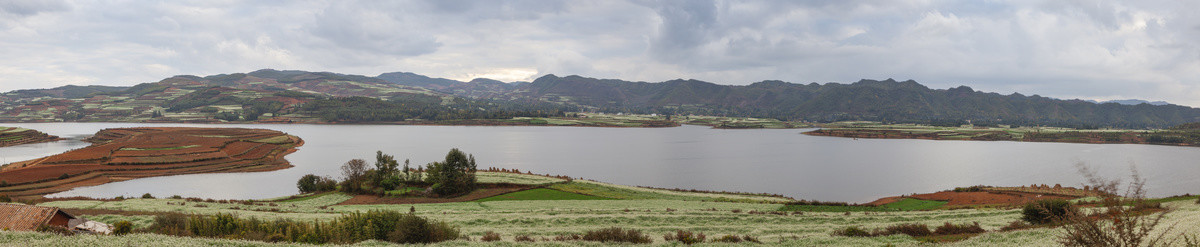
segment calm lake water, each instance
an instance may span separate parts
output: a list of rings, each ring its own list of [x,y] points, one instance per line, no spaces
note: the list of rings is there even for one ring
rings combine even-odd
[[[664,128],[506,127],[364,125],[217,125],[109,123],[10,123],[1,125],[27,127],[74,140],[0,148],[0,162],[7,163],[50,155],[89,145],[78,140],[105,128],[149,126],[237,127],[274,129],[299,136],[307,142],[299,151],[285,157],[296,167],[272,172],[182,175],[139,179],[71,190],[52,196],[86,196],[95,197],[136,196],[147,192],[157,196],[176,195],[222,199],[263,199],[297,194],[295,182],[306,173],[338,177],[340,164],[355,157],[372,161],[376,150],[412,160],[413,165],[440,160],[451,147],[476,155],[480,167],[499,167],[570,176],[620,184],[658,187],[776,193],[800,199],[831,201],[866,202],[884,196],[929,192],[978,184],[1008,186],[1039,184],[1078,186],[1084,181],[1072,164],[1083,161],[1108,177],[1129,178],[1132,163],[1147,180],[1150,194],[1160,196],[1200,192],[1200,148],[1145,145],[858,139],[810,136],[799,134],[805,130],[722,130],[699,126]]]

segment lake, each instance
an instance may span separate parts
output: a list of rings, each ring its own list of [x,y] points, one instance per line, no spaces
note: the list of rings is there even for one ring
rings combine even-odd
[[[441,160],[451,147],[476,155],[480,168],[497,167],[563,175],[619,184],[657,187],[774,193],[807,200],[866,202],[885,196],[930,192],[978,184],[1004,186],[1038,184],[1080,186],[1083,180],[1073,164],[1084,162],[1108,177],[1129,179],[1131,163],[1148,181],[1150,195],[1161,196],[1200,192],[1200,148],[1127,144],[1088,144],[835,138],[803,135],[804,129],[723,130],[700,126],[661,128],[518,127],[472,126],[336,125],[263,124],[235,125],[109,123],[7,123],[0,126],[27,127],[72,140],[0,148],[0,162],[7,163],[51,155],[89,145],[79,140],[105,128],[154,126],[233,127],[274,129],[302,137],[306,143],[298,151],[285,157],[296,167],[272,172],[182,175],[138,179],[70,190],[52,196],[126,197],[150,193],[158,197],[174,195],[220,199],[263,199],[297,194],[295,182],[305,174],[339,177],[341,164],[356,157],[373,162],[376,149],[409,160],[415,165]]]

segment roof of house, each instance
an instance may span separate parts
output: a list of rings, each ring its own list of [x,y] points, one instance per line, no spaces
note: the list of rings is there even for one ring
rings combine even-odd
[[[53,207],[45,207],[14,204],[0,204],[0,230],[29,231],[35,230],[40,226],[48,223],[56,214],[60,212],[70,218],[74,217]]]

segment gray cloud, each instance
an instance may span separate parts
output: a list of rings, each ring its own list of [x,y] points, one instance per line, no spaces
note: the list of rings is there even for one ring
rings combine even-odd
[[[35,15],[39,13],[50,12],[64,11],[69,9],[69,7],[64,1],[58,0],[7,0],[3,1],[0,1],[0,12],[4,15],[9,15],[22,17]]]
[[[1038,2],[1004,1],[639,1],[312,1],[289,2],[153,1],[110,3],[46,1],[0,1],[0,91],[74,84],[132,85],[178,74],[201,75],[250,71],[262,68],[318,70],[372,75],[384,72],[403,71],[467,80],[480,75],[506,80],[528,80],[545,73],[568,74],[646,81],[692,78],[727,84],[744,84],[772,78],[795,82],[849,82],[864,78],[914,79],[938,89],[966,84],[979,90],[1086,99],[1144,98],[1200,106],[1200,17],[1190,14],[1200,3],[1189,1],[1060,1]]]

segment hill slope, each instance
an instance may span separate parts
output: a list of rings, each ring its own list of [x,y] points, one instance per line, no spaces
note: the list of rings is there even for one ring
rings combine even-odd
[[[931,89],[911,80],[906,81],[886,80],[863,80],[850,84],[797,84],[778,81],[764,81],[745,86],[720,85],[696,80],[675,80],[658,83],[634,82],[573,76],[562,77],[547,75],[532,82],[523,94],[527,97],[591,106],[603,111],[645,112],[747,116],[823,122],[853,120],[957,125],[971,122],[977,124],[1044,125],[1074,127],[1161,128],[1200,120],[1200,109],[1174,105],[1125,105],[1113,103],[1098,104],[1080,100],[1065,100],[1017,94],[1003,95],[976,91],[966,86],[947,89]]]

